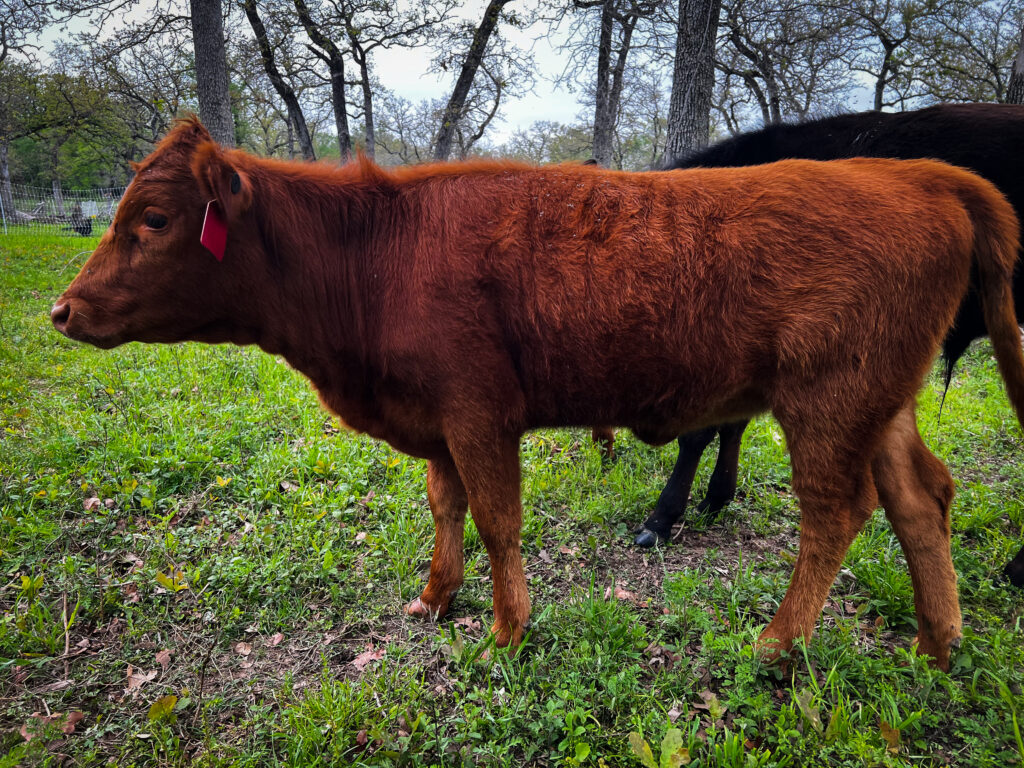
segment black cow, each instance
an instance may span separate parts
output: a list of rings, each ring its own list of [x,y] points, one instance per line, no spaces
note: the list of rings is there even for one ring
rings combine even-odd
[[[935,158],[973,170],[999,187],[1024,221],[1024,106],[991,104],[947,104],[904,113],[867,112],[837,116],[794,125],[777,125],[740,135],[668,164],[668,168],[751,166],[791,158],[827,160],[861,156],[897,158]],[[705,498],[697,504],[697,512],[710,522],[735,495],[740,441],[748,422],[744,421],[709,428],[679,436],[679,455],[672,474],[653,511],[636,535],[635,543],[646,548],[668,538],[675,522],[682,517],[700,458],[717,433],[720,438],[719,456]],[[943,342],[947,386],[955,364],[973,340],[986,334],[979,296],[973,290],[961,305],[955,325]],[[1003,571],[1015,586],[1024,588],[1024,547]],[[1018,319],[1024,319],[1024,269],[1018,268],[1014,278],[1014,297]]]

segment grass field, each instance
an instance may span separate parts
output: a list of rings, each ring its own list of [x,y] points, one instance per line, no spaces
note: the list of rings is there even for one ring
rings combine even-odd
[[[0,247],[0,766],[329,766],[756,766],[1024,766],[1024,596],[993,581],[1024,539],[1024,446],[986,344],[976,344],[958,369],[938,423],[938,378],[921,395],[920,425],[927,443],[950,467],[957,482],[953,543],[966,629],[950,675],[934,671],[908,647],[915,631],[910,583],[899,548],[880,510],[852,547],[812,644],[798,651],[787,672],[759,664],[750,646],[785,592],[798,542],[798,518],[782,436],[772,419],[761,418],[748,431],[741,460],[740,495],[715,526],[685,531],[673,545],[647,553],[633,550],[629,532],[650,510],[675,459],[674,448],[653,449],[620,432],[615,462],[605,462],[583,430],[540,432],[523,439],[524,559],[534,605],[533,633],[518,656],[486,649],[492,594],[486,553],[470,521],[466,532],[467,580],[449,619],[433,626],[404,618],[400,607],[421,591],[433,542],[423,465],[367,438],[340,432],[301,378],[280,361],[251,348],[136,345],[105,353],[68,341],[50,328],[47,309],[78,270],[92,239],[7,237]],[[707,484],[707,461],[695,488]]]

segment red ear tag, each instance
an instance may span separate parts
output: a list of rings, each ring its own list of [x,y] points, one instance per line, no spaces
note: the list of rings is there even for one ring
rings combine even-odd
[[[200,240],[201,244],[209,250],[219,262],[223,260],[227,237],[227,226],[219,206],[215,199],[207,204]]]

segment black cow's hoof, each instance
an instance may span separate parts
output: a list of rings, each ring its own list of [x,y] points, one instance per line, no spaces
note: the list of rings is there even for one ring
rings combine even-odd
[[[656,533],[646,528],[641,528],[637,533],[634,540],[635,545],[642,548],[651,548],[660,542],[667,541]]]

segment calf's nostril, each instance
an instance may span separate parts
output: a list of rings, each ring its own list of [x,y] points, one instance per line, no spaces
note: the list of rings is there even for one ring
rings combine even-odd
[[[59,302],[53,306],[50,314],[51,320],[54,326],[59,329],[63,328],[69,319],[71,312],[71,308],[70,303],[64,302]]]

